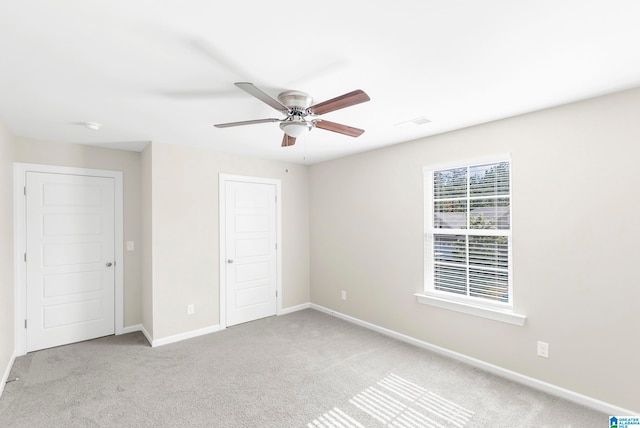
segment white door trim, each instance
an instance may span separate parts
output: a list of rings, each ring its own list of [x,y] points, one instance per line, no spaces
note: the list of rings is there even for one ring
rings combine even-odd
[[[21,163],[14,163],[14,270],[15,274],[14,285],[15,313],[15,351],[17,356],[26,355],[26,330],[23,323],[26,318],[26,264],[24,260],[24,255],[26,251],[26,199],[24,193],[27,172],[36,172],[58,174],[103,177],[113,178],[115,187],[114,191],[115,217],[114,231],[115,237],[115,335],[124,334],[124,298],[123,287],[124,281],[123,274],[124,270],[123,253],[123,172],[115,171],[33,164]]]
[[[260,184],[270,184],[275,185],[276,193],[276,240],[277,244],[276,257],[276,288],[277,292],[276,307],[276,315],[280,315],[282,308],[282,268],[281,231],[282,227],[281,222],[281,180],[267,178],[235,175],[220,173],[219,176],[219,273],[220,277],[219,281],[220,297],[220,330],[226,329],[226,262],[225,258],[226,236],[226,183],[229,181],[235,181]]]

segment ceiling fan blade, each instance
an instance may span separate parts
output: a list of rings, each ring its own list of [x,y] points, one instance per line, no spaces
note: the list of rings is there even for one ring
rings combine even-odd
[[[282,142],[281,147],[287,147],[292,146],[295,144],[296,140],[296,138],[290,136],[285,133]]]
[[[227,55],[214,44],[204,39],[198,38],[186,40],[190,45],[202,55],[223,68],[230,73],[237,76],[243,76],[243,78],[252,79],[257,78],[237,62]]]
[[[354,137],[357,137],[363,134],[365,130],[357,128],[333,122],[325,120],[318,120],[314,122],[315,127],[327,130],[346,135]]]
[[[273,118],[269,118],[267,119],[262,119],[245,121],[226,123],[218,124],[214,124],[214,127],[220,128],[224,128],[238,126],[257,124],[263,123],[274,122],[279,122],[282,120]]]
[[[319,115],[365,102],[370,100],[369,96],[362,90],[356,90],[348,93],[312,106],[307,109],[311,114]]]
[[[273,108],[286,114],[289,112],[289,108],[267,94],[261,90],[251,83],[247,82],[236,82],[235,85],[246,92],[262,101],[267,104]]]

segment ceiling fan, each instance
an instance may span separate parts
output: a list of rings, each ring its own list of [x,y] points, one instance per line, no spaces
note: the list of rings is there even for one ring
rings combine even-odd
[[[313,100],[311,96],[303,92],[293,90],[280,93],[276,99],[270,96],[251,83],[247,82],[238,82],[234,85],[286,115],[285,119],[270,118],[218,124],[214,127],[222,128],[272,122],[280,122],[280,127],[284,132],[282,147],[293,146],[298,138],[315,127],[354,137],[360,136],[365,130],[317,118],[317,116],[333,111],[369,101],[369,97],[363,90],[356,90],[323,102],[312,105]]]

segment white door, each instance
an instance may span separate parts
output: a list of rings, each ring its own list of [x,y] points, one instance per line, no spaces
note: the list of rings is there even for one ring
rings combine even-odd
[[[276,314],[277,305],[276,232],[276,190],[273,184],[227,181],[225,185],[225,213],[226,223],[225,227],[226,245],[226,325],[231,326]]]
[[[114,334],[115,273],[114,238],[114,179],[110,178],[48,173],[26,172],[26,244],[27,352],[99,337]]]

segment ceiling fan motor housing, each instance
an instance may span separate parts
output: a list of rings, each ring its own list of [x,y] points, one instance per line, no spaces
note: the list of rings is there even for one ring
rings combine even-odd
[[[277,98],[284,105],[294,110],[299,110],[302,112],[311,106],[313,101],[312,97],[308,94],[304,92],[293,90],[280,93]]]

